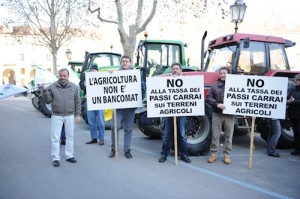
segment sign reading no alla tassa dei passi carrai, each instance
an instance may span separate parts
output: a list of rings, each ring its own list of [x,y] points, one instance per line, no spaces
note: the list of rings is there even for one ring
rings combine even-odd
[[[97,110],[112,109],[133,108],[142,106],[141,85],[140,70],[118,70],[111,72],[86,72],[85,76],[86,80],[85,79],[87,98],[87,104],[88,110]]]
[[[224,102],[226,109],[222,112],[225,114],[239,115],[248,116],[270,118],[281,119],[285,119],[288,78],[286,77],[275,77],[259,76],[237,75],[226,75],[226,80],[224,96]]]
[[[171,76],[149,77],[146,79],[147,91],[147,116],[151,118],[152,117],[162,117],[179,116],[183,116],[204,115],[205,112],[204,107],[204,81],[203,76],[197,75],[193,76]]]

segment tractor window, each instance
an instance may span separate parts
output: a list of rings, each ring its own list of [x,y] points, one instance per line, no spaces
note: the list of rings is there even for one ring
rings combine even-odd
[[[113,66],[120,66],[120,60],[119,56],[115,55],[107,54],[100,54],[98,55],[93,57],[91,61],[91,63],[94,63],[98,65],[98,67]]]
[[[213,72],[218,71],[221,67],[226,66],[231,67],[232,59],[236,50],[236,46],[228,46],[221,48],[217,49],[213,49],[210,53],[206,63],[207,65],[207,71],[209,72]]]
[[[272,69],[281,70],[285,70],[287,69],[287,65],[285,57],[284,48],[281,44],[277,44],[271,43],[270,45],[269,43],[270,53],[270,68]]]
[[[256,75],[262,74],[265,70],[266,66],[265,59],[265,48],[264,43],[260,42],[255,42],[251,41],[249,47],[245,48],[244,49],[244,45],[240,45],[241,47],[237,70],[247,74]]]
[[[147,66],[148,76],[153,76],[158,75],[163,73],[165,69],[173,63],[175,62],[179,62],[180,64],[180,45],[168,44],[160,44],[148,43],[147,46]]]

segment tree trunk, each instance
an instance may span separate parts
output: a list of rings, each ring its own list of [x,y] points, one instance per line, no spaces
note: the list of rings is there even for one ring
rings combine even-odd
[[[52,64],[53,63],[52,67],[53,71],[52,69],[54,75],[58,75],[57,66],[57,50],[55,53],[53,50],[52,55],[53,60]]]
[[[137,30],[134,25],[131,25],[129,28],[129,35],[125,34],[127,33],[121,30],[123,29],[119,29],[119,33],[121,38],[121,41],[123,49],[124,54],[127,55],[133,60],[134,56],[134,52],[136,44],[136,38],[137,34],[136,30]]]

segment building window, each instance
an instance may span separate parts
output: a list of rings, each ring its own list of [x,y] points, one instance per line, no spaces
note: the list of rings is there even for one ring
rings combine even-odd
[[[23,61],[25,60],[24,55],[22,52],[20,55],[20,60]]]
[[[23,74],[24,76],[25,72],[25,68],[21,68],[21,74]]]

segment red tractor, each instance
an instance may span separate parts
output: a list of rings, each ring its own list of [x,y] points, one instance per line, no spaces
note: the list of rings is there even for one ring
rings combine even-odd
[[[288,82],[291,86],[294,75],[300,73],[300,71],[290,71],[289,63],[286,52],[286,48],[294,46],[295,42],[279,37],[248,34],[237,33],[223,36],[209,42],[208,50],[204,52],[204,43],[207,33],[205,32],[202,39],[201,62],[201,71],[187,71],[183,73],[186,75],[204,75],[204,94],[206,95],[212,84],[216,82],[219,76],[218,71],[221,67],[225,66],[230,67],[233,74],[270,76],[287,77],[292,80]],[[211,124],[212,108],[207,104],[205,104],[205,116],[191,116],[187,117],[186,131],[187,139],[187,147],[190,155],[199,155],[208,152],[211,140]],[[278,144],[279,148],[289,148],[293,147],[293,132],[287,117],[286,119],[281,121],[282,131],[281,137]],[[237,116],[235,126],[235,135],[243,135],[248,133],[250,129],[247,124],[251,124],[251,118]],[[263,118],[256,118],[256,132],[261,133],[261,137],[266,140],[268,136],[269,130],[268,120]],[[143,119],[144,126],[160,127],[162,132],[163,125],[163,120],[155,120]],[[152,128],[153,131],[149,128],[146,134],[150,137],[157,134],[157,128]],[[204,58],[206,61],[204,65]]]
[[[233,74],[269,76],[283,77],[287,77],[290,79],[288,87],[292,86],[293,82],[292,79],[294,75],[300,73],[300,71],[291,71],[290,68],[286,52],[286,48],[295,46],[295,42],[279,37],[249,34],[237,33],[223,36],[210,41],[208,45],[208,49],[204,54],[204,42],[206,35],[206,31],[202,40],[201,67],[201,72],[187,73],[185,75],[194,75],[192,74],[204,75],[205,95],[206,95],[210,87],[218,79],[218,71],[221,67],[226,66],[230,68]],[[198,120],[198,125],[191,128],[187,122],[188,149],[191,155],[199,154],[208,151],[211,137],[211,107],[207,104],[205,104],[206,116],[196,116],[187,120],[189,121]],[[293,147],[293,132],[287,117],[286,119],[281,121],[282,131],[281,137],[278,144],[278,147],[283,148],[289,148]],[[237,116],[236,119],[235,130],[235,134],[246,134],[249,130],[249,126],[246,124],[251,124],[251,118]],[[268,120],[263,118],[257,118],[256,123],[256,131],[260,133],[262,138],[266,140],[268,136],[269,128]],[[205,65],[204,63],[204,59],[206,59]]]

